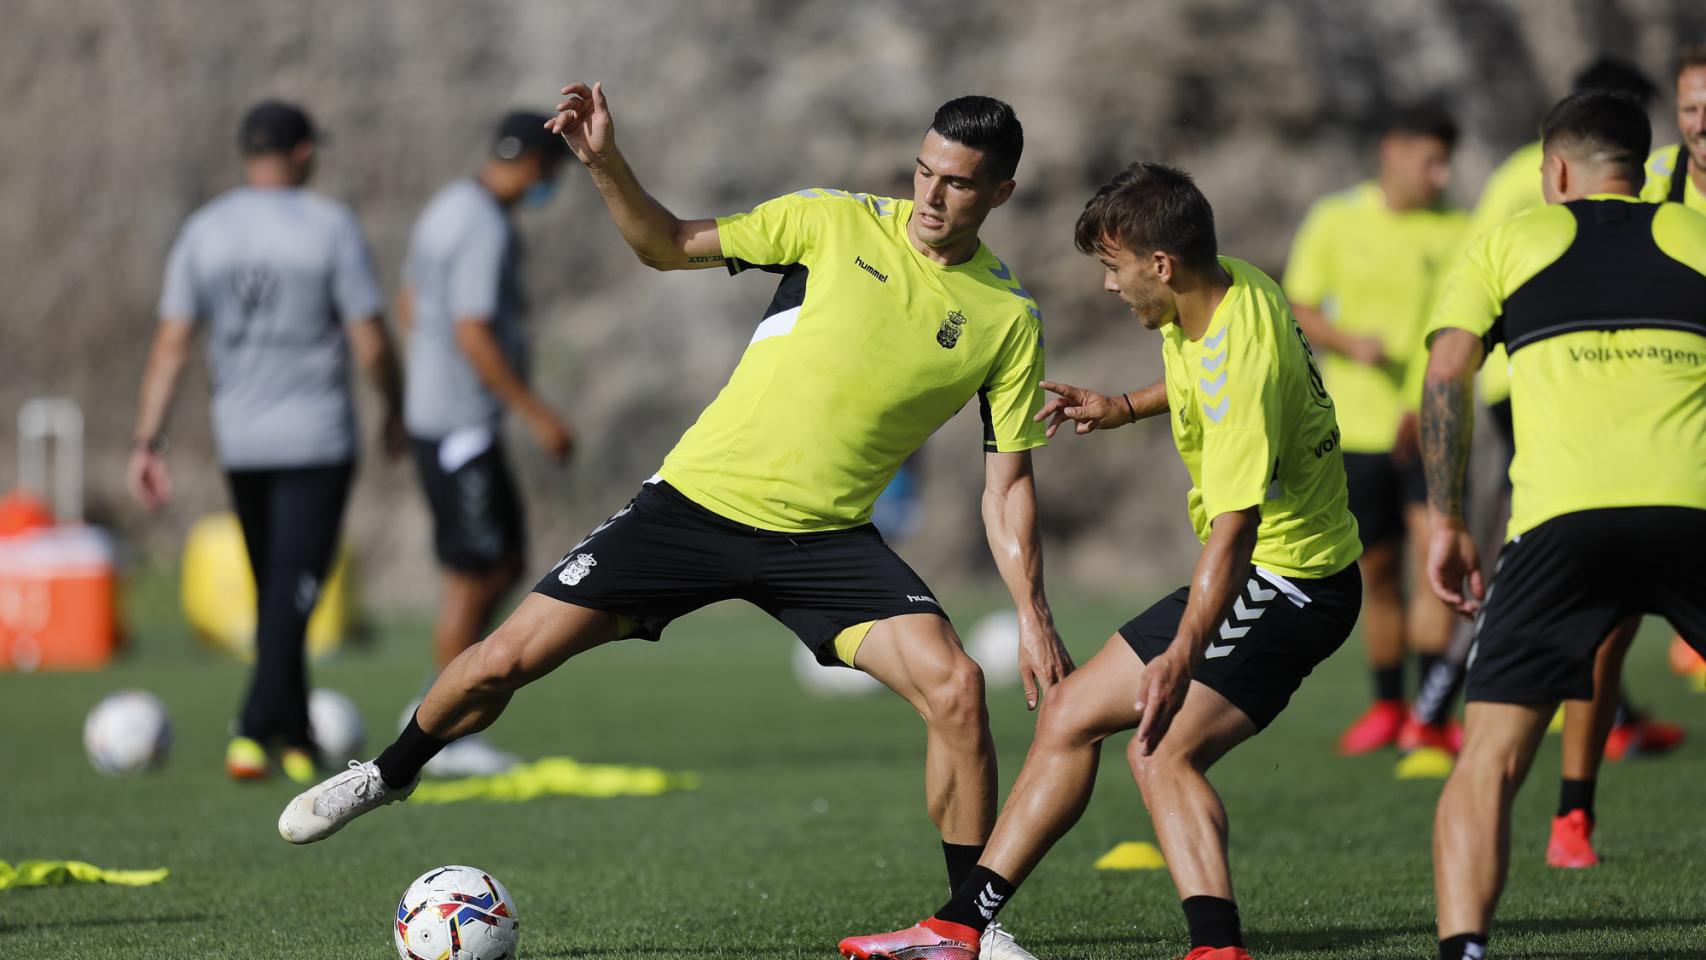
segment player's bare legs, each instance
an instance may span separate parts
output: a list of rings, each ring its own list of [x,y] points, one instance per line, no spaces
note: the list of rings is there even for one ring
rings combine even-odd
[[[436,668],[442,670],[459,654],[477,641],[489,625],[497,604],[506,592],[514,586],[520,573],[519,563],[512,559],[487,572],[468,573],[452,570],[444,570],[441,598],[432,637]]]
[[[927,810],[947,844],[984,845],[995,820],[997,785],[996,758],[985,705],[983,675],[977,664],[965,653],[949,621],[932,613],[893,617],[874,624],[855,655],[855,665],[909,701],[927,725],[926,780]]]
[[[1456,618],[1454,612],[1428,588],[1422,576],[1426,566],[1430,530],[1426,505],[1417,503],[1405,507],[1404,518],[1408,541],[1412,549],[1412,568],[1415,572],[1415,586],[1407,606],[1403,637],[1408,647],[1418,654],[1437,657],[1445,654],[1450,643]]]
[[[417,710],[416,718],[421,730],[441,740],[451,740],[485,729],[500,715],[517,689],[551,672],[572,657],[617,639],[618,623],[615,615],[566,603],[535,593],[529,593],[518,607],[489,637],[464,651],[442,670]]]
[[[359,816],[409,795],[423,766],[451,740],[482,730],[498,718],[516,690],[550,672],[575,655],[617,639],[620,629],[616,616],[530,593],[512,615],[484,640],[459,654],[438,676],[402,733],[373,762],[352,761],[349,769],[315,785],[292,800],[281,814],[278,831],[288,841],[301,844],[325,839]]]
[[[1405,608],[1401,581],[1403,562],[1402,544],[1395,538],[1367,546],[1358,562],[1364,587],[1361,623],[1370,668],[1377,678],[1375,702],[1341,735],[1338,750],[1345,755],[1360,754],[1390,745],[1396,738],[1404,718],[1401,681],[1379,680],[1383,672],[1398,671],[1400,678],[1405,652]],[[1390,685],[1397,689],[1379,689]]]
[[[1439,936],[1443,939],[1469,933],[1486,934],[1509,868],[1510,811],[1513,798],[1525,777],[1556,704],[1521,705],[1471,701],[1466,710],[1466,742],[1437,806],[1433,841]]]
[[[1619,623],[1601,645],[1596,656],[1594,675],[1594,698],[1590,701],[1565,701],[1565,722],[1562,738],[1562,778],[1568,780],[1594,780],[1603,761],[1607,738],[1616,718],[1621,696],[1621,676],[1625,657],[1639,628],[1640,617],[1630,617]]]
[[[1148,757],[1142,756],[1136,739],[1128,749],[1129,761],[1153,823],[1159,845],[1181,900],[1199,895],[1234,900],[1229,868],[1227,818],[1221,799],[1205,776],[1207,769],[1234,747],[1259,732],[1253,722],[1220,694],[1194,681],[1184,706],[1162,743]]]

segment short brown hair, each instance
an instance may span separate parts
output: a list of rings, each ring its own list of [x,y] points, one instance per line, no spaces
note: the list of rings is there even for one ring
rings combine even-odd
[[[1206,269],[1216,263],[1217,248],[1212,207],[1187,172],[1159,163],[1141,161],[1135,162],[1099,189],[1086,205],[1075,226],[1075,243],[1080,252],[1093,256],[1106,253],[1115,245],[1140,256],[1160,249],[1172,254],[1193,269]]]
[[[1706,67],[1706,41],[1699,41],[1683,47],[1678,57],[1676,75],[1680,76],[1684,71],[1697,67]]]

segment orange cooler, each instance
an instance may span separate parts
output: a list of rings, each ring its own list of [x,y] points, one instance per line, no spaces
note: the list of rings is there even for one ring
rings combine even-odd
[[[119,644],[113,541],[99,530],[80,525],[35,530],[21,535],[0,537],[0,670],[85,669],[101,667],[111,659]]]

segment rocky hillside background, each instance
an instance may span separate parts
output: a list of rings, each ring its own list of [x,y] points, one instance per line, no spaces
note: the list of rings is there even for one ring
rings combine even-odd
[[[1688,0],[1443,0],[1372,4],[1345,0],[984,2],[725,0],[716,3],[350,0],[8,0],[0,46],[0,291],[0,489],[15,478],[13,410],[30,395],[75,396],[88,414],[90,509],[151,559],[170,560],[193,518],[227,503],[207,433],[205,380],[198,366],[175,411],[173,460],[181,499],[151,520],[123,495],[122,470],[165,251],[186,214],[235,182],[234,127],[247,104],[269,95],[303,102],[331,135],[314,187],[353,206],[364,224],[388,289],[394,289],[411,221],[434,188],[480,163],[492,121],[510,106],[546,107],[566,79],[604,80],[625,149],[651,191],[682,215],[716,215],[810,184],[904,194],[913,152],[935,106],[951,96],[980,91],[1014,102],[1029,136],[1015,201],[993,219],[985,237],[1023,276],[1044,307],[1053,377],[1107,388],[1139,386],[1159,374],[1157,345],[1098,290],[1097,268],[1071,250],[1071,225],[1089,192],[1131,158],[1158,158],[1193,169],[1216,206],[1223,248],[1277,271],[1302,210],[1316,197],[1366,175],[1371,133],[1389,104],[1436,93],[1450,97],[1466,130],[1454,194],[1470,203],[1490,166],[1525,139],[1577,66],[1600,51],[1632,57],[1663,82],[1678,42],[1706,35],[1706,5]],[[771,288],[763,278],[649,273],[624,248],[583,175],[573,174],[551,208],[521,215],[530,250],[538,383],[582,430],[581,452],[569,469],[552,468],[517,431],[511,442],[529,499],[534,562],[546,562],[629,496],[728,375]],[[1150,588],[1181,579],[1196,545],[1183,516],[1184,474],[1160,424],[1102,437],[1061,439],[1038,459],[1053,582]],[[435,600],[426,513],[408,464],[386,462],[370,445],[348,526],[369,601],[387,609],[427,610]],[[991,573],[977,515],[980,462],[975,413],[966,413],[927,446],[929,521],[905,551],[929,578],[948,581]],[[1666,103],[1656,115],[1660,142],[1674,134]]]

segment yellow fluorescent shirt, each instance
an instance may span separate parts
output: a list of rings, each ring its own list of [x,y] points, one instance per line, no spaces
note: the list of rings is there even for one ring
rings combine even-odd
[[[1654,151],[1650,156],[1645,167],[1646,179],[1640,195],[1642,200],[1650,202],[1664,202],[1669,198],[1673,174],[1679,162],[1683,161],[1681,144],[1674,144]],[[1690,209],[1706,214],[1706,198],[1692,177],[1685,177],[1683,204]]]
[[[1277,283],[1244,261],[1222,256],[1220,263],[1234,280],[1200,341],[1190,341],[1175,322],[1161,328],[1165,377],[1173,438],[1193,483],[1187,507],[1198,538],[1206,543],[1214,517],[1257,505],[1262,515],[1252,562],[1280,575],[1319,579],[1337,572],[1356,560],[1361,551],[1356,523],[1348,508],[1345,476],[1333,401],[1312,361],[1309,347]]]
[[[1337,402],[1345,449],[1355,452],[1383,452],[1392,450],[1403,414],[1416,408],[1420,399],[1405,388],[1408,383],[1419,391],[1419,372],[1410,369],[1423,352],[1421,337],[1439,280],[1457,252],[1466,223],[1464,212],[1447,207],[1401,212],[1389,209],[1377,184],[1367,183],[1322,199],[1312,207],[1294,241],[1284,276],[1283,288],[1292,302],[1320,308],[1338,328],[1353,334],[1380,336],[1390,363],[1377,369],[1331,353],[1320,360],[1327,387]]]
[[[1516,441],[1509,536],[1513,538],[1554,517],[1581,510],[1641,506],[1706,507],[1706,218],[1677,204],[1642,204],[1631,197],[1603,196],[1533,210],[1479,238],[1452,271],[1429,324],[1429,335],[1455,327],[1508,346],[1510,359],[1511,403]]]
[[[985,245],[966,263],[945,268],[917,252],[906,232],[912,202],[827,189],[807,189],[763,203],[750,212],[717,219],[721,248],[734,273],[751,266],[782,274],[781,286],[727,384],[666,458],[659,474],[686,496],[719,515],[753,527],[792,533],[843,529],[867,522],[874,501],[907,456],[975,396],[984,418],[986,451],[1016,452],[1044,445],[1044,426],[1030,420],[1042,405],[1043,345],[1040,309],[1012,271]]]
[[[1542,142],[1534,141],[1518,149],[1497,167],[1489,177],[1471,214],[1465,233],[1465,240],[1477,238],[1522,213],[1544,205],[1541,169],[1544,155]],[[1493,404],[1509,397],[1508,358],[1502,345],[1496,345],[1488,354],[1478,380],[1482,403]]]

